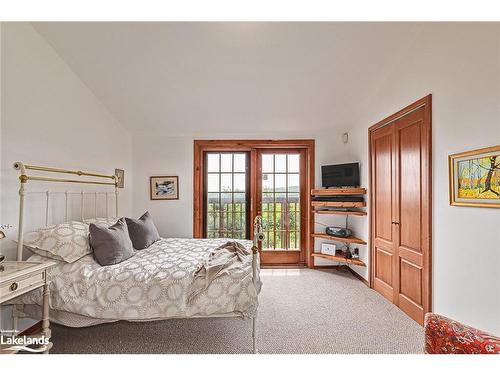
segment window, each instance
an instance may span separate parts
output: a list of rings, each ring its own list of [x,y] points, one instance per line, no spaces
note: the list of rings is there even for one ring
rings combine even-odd
[[[206,238],[229,238],[242,239],[249,238],[248,224],[249,207],[248,190],[248,154],[244,152],[207,152],[205,155],[205,167],[206,175],[204,192],[205,198],[205,226],[204,230]]]

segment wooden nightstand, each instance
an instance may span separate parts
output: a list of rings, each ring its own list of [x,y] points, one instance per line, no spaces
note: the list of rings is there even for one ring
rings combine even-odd
[[[48,343],[42,347],[44,353],[48,353],[53,344],[50,342],[51,332],[49,326],[49,293],[46,270],[56,264],[53,262],[47,262],[41,263],[37,262],[17,261],[6,261],[0,264],[0,303],[6,302],[14,298],[43,286],[42,329],[40,337],[44,337],[48,339]],[[13,345],[7,345],[3,344],[1,348],[5,349]]]

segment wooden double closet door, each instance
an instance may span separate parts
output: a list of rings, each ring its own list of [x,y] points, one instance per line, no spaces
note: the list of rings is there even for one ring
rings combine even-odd
[[[369,128],[370,150],[370,164],[371,250],[371,284],[373,288],[419,323],[423,323],[425,313],[431,311],[431,222],[432,202],[431,179],[431,96],[429,95],[377,124]]]

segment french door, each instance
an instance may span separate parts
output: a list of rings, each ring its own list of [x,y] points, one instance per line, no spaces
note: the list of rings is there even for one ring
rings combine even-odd
[[[314,141],[308,140],[297,141],[195,141],[194,190],[194,223],[193,233],[195,238],[222,238],[251,239],[253,235],[253,221],[256,215],[262,215],[265,239],[261,246],[261,265],[266,266],[280,266],[303,265],[308,263],[307,249],[311,223],[311,211],[307,209],[309,202],[308,192],[312,187],[314,179]]]
[[[249,162],[249,152],[206,152],[204,164],[206,172],[204,191],[204,238],[226,238],[243,239],[250,238],[250,222],[249,217],[250,213]]]
[[[257,174],[256,201],[259,213],[263,219],[263,227],[265,235],[261,251],[261,262],[265,265],[283,265],[304,263],[305,257],[306,238],[302,229],[306,227],[305,221],[306,215],[305,162],[305,151],[300,149],[267,149],[257,151]]]

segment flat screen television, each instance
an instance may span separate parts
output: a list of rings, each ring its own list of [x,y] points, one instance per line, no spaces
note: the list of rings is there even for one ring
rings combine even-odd
[[[326,165],[322,166],[322,185],[324,188],[335,187],[358,187],[360,184],[359,167],[359,163],[348,163],[344,164]]]

